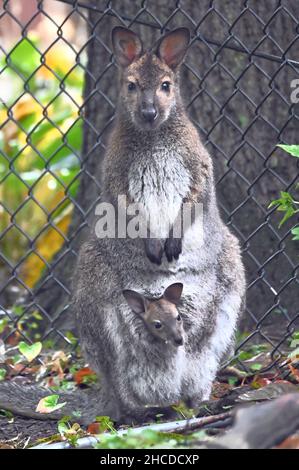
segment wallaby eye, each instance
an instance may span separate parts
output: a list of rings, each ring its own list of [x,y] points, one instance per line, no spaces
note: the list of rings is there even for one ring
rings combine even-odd
[[[170,89],[170,82],[168,81],[166,81],[161,84],[161,89],[166,92],[168,92]]]
[[[128,85],[128,90],[130,91],[134,91],[136,88],[136,84],[133,82],[129,82]]]
[[[181,316],[178,314],[177,318],[176,318],[179,323],[181,320]]]
[[[162,327],[162,323],[158,320],[157,320],[153,322],[155,328],[157,329],[161,329]]]

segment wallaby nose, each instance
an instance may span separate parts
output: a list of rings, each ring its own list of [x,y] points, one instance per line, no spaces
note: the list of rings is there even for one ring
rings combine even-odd
[[[157,112],[154,106],[148,106],[150,107],[143,108],[141,112],[142,112],[142,115],[145,120],[145,121],[149,122],[153,122],[155,119],[157,115]]]

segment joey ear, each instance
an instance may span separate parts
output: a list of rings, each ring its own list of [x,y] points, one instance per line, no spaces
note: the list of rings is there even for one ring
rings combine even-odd
[[[156,49],[156,55],[172,69],[176,69],[177,66],[181,64],[187,51],[188,46],[190,41],[190,32],[188,28],[184,28],[182,27],[168,33],[161,38]]]
[[[142,43],[140,39],[137,34],[132,31],[128,29],[123,27],[118,26],[112,29],[112,40],[113,52],[115,56],[117,62],[120,66],[125,67],[129,66],[133,61],[138,59],[142,55],[143,47]]]
[[[167,288],[164,292],[163,297],[170,302],[176,305],[179,303],[183,289],[183,284],[181,283],[175,283],[167,287]]]
[[[146,299],[140,294],[139,293],[132,290],[124,290],[123,293],[124,296],[127,301],[128,304],[134,313],[138,314],[142,314],[145,312],[146,304]]]

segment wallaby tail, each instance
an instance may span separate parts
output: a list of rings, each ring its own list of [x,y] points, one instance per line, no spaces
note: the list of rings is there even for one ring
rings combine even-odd
[[[101,405],[99,401],[99,391],[92,389],[69,393],[62,393],[36,385],[30,385],[26,386],[11,382],[0,382],[0,408],[11,412],[17,415],[28,417],[40,420],[58,420],[65,416],[73,416],[75,421],[81,424],[91,424],[96,416],[105,414],[104,409],[101,409]],[[40,413],[35,411],[38,404],[41,399],[52,394],[59,394],[59,403],[66,403],[63,407],[50,413]]]

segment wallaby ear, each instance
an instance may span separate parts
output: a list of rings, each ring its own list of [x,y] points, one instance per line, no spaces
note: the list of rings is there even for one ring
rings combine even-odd
[[[189,29],[185,28],[179,28],[175,30],[168,33],[160,39],[156,51],[156,55],[172,69],[175,69],[183,60],[187,50],[190,40],[190,34]]]
[[[164,292],[163,297],[170,302],[176,305],[179,303],[183,289],[183,284],[181,283],[175,283],[167,287],[167,288]]]
[[[134,313],[139,314],[143,314],[145,311],[146,303],[146,299],[140,294],[139,293],[132,290],[124,290],[123,293],[124,296],[127,301],[128,304]]]
[[[125,67],[129,66],[133,61],[138,59],[142,54],[143,46],[141,41],[137,34],[132,31],[128,29],[123,27],[117,26],[112,31],[112,40],[113,52],[115,56],[117,62],[120,66]]]

